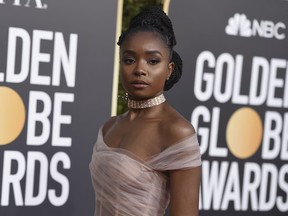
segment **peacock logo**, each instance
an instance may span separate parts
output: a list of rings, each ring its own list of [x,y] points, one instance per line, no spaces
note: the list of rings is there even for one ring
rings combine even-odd
[[[226,35],[245,37],[247,38],[256,36],[261,38],[282,40],[286,38],[286,24],[283,22],[276,22],[269,20],[261,20],[253,19],[249,20],[245,14],[235,13],[233,17],[228,18],[228,23],[225,29]]]
[[[247,19],[246,15],[244,14],[242,14],[236,13],[233,17],[229,18],[228,23],[228,24],[225,29],[226,33],[226,34],[235,36],[250,37],[252,36],[251,23],[251,21]]]

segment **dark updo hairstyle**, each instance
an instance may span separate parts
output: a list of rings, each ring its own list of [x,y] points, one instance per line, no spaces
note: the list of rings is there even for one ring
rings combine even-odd
[[[174,84],[178,82],[182,74],[182,65],[183,67],[182,61],[178,53],[173,50],[173,48],[176,44],[176,40],[173,29],[172,22],[166,14],[161,8],[156,6],[151,6],[153,7],[148,7],[144,9],[138,14],[134,17],[133,17],[127,30],[127,31],[123,32],[119,38],[117,44],[121,47],[124,41],[135,32],[139,32],[143,31],[154,32],[158,33],[159,35],[166,44],[169,50],[170,54],[170,61],[174,63],[175,65],[174,69],[171,74],[169,80],[166,80],[164,87],[164,91],[169,90]]]

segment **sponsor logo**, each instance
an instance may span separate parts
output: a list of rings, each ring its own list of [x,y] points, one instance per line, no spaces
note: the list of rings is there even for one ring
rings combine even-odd
[[[0,5],[7,5],[27,7],[35,7],[37,9],[47,9],[48,7],[48,5],[47,4],[42,1],[44,0],[0,0]]]
[[[260,21],[255,19],[251,20],[249,20],[245,14],[241,14],[237,13],[233,15],[235,16],[229,18],[228,23],[228,24],[225,29],[226,34],[234,36],[247,37],[256,37],[256,36],[264,38],[272,38],[280,40],[282,40],[286,38],[284,31],[286,29],[286,25],[282,22],[275,22],[268,20],[260,20]]]

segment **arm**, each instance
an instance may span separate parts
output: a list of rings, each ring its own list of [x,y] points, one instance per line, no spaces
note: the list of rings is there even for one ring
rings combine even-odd
[[[201,166],[197,167],[192,167],[188,169],[184,169],[170,170],[169,173],[170,183],[169,181],[170,197],[170,216],[199,216],[199,192],[201,177]],[[166,132],[166,138],[169,133],[169,140],[172,141],[172,145],[175,144],[177,145],[177,140],[183,140],[183,138],[190,136],[196,132],[192,124],[182,117],[177,116],[174,120],[169,123],[165,124],[168,126],[168,132]],[[190,153],[184,157],[189,156]]]
[[[171,194],[170,201],[170,216],[199,216],[199,191],[201,176],[201,167],[196,167],[186,170],[180,170],[170,171],[170,196]]]

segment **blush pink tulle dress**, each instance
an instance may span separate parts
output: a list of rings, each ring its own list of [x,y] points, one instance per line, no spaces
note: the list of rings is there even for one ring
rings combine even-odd
[[[90,165],[90,169],[92,180],[96,195],[96,201],[95,216],[163,216],[168,205],[169,201],[169,180],[167,176],[163,174],[166,170],[181,170],[199,166],[201,165],[201,158],[197,136],[195,134],[167,148],[147,161],[142,160],[132,153],[124,149],[118,148],[111,148],[106,145],[103,139],[102,128],[99,131],[97,141],[93,149],[92,159]]]

